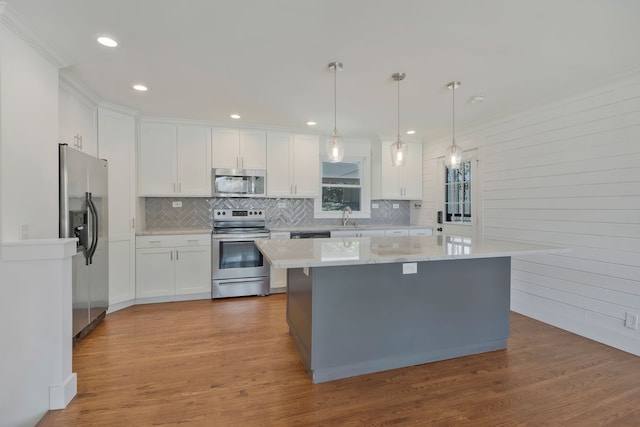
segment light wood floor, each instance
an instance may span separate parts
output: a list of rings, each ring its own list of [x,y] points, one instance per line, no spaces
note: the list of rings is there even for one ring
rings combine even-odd
[[[232,426],[436,426],[459,425],[482,426],[596,426],[601,425],[640,426],[640,358],[588,340],[516,314],[512,314],[509,349],[314,385],[307,377],[288,334],[285,318],[285,295],[262,297],[199,301],[135,306],[109,315],[74,351],[73,370],[78,376],[78,394],[65,410],[48,412],[39,426],[148,426],[155,425]]]

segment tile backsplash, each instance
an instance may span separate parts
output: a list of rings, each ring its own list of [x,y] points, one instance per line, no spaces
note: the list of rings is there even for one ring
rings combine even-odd
[[[159,198],[145,198],[145,220],[147,229],[186,228],[212,228],[212,210],[217,209],[260,209],[265,210],[268,228],[303,226],[301,227],[320,225],[340,225],[340,219],[314,219],[314,199],[234,198]],[[354,221],[360,225],[408,225],[410,221],[410,201],[377,200],[372,202],[377,203],[379,207],[371,210],[371,218],[358,218]],[[182,201],[182,207],[178,208],[173,207],[173,201]],[[399,208],[393,210],[393,204],[398,204]]]

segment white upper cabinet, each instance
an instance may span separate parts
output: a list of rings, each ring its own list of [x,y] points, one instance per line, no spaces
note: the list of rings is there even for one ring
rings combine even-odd
[[[177,151],[178,195],[185,196],[211,196],[211,129],[207,127],[189,126],[178,126],[177,131]]]
[[[319,137],[314,135],[295,135],[287,133],[269,132],[267,136],[267,197],[289,197],[310,198],[317,197],[319,190]]]
[[[138,149],[139,168],[138,172],[139,180],[139,196],[209,196],[211,192],[211,131],[209,127],[189,126],[179,126],[168,124],[144,123],[140,127],[140,139]]]
[[[150,124],[142,123],[140,127],[140,138],[138,146],[138,164],[139,196],[171,196],[176,195],[177,191],[176,183],[177,177],[176,148],[176,137],[177,129],[175,125],[161,124]]]
[[[422,144],[418,142],[407,142],[408,146],[407,162],[405,166],[392,166],[389,148],[393,141],[384,141],[374,146],[373,155],[373,172],[372,199],[413,200],[422,200]]]
[[[59,128],[58,142],[67,144],[72,147],[94,156],[98,156],[97,131],[97,107],[93,105],[87,100],[79,94],[65,86],[59,86],[59,96],[58,100],[59,114]]]
[[[226,128],[212,128],[212,168],[240,169],[266,169],[266,132],[258,130],[242,130]]]

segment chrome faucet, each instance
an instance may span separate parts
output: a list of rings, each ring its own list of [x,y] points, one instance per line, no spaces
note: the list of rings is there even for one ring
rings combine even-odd
[[[352,209],[348,206],[343,209],[342,221],[342,225],[345,226],[348,224],[349,220],[349,215],[352,214]]]

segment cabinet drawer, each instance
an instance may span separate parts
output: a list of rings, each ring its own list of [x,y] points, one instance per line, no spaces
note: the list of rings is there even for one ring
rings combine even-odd
[[[410,229],[409,231],[409,235],[412,236],[430,236],[434,233],[433,232],[432,228],[427,228],[423,229]]]
[[[201,246],[207,246],[211,245],[211,234],[185,234],[183,235],[160,235],[138,236],[136,239],[136,248],[170,247]]]
[[[290,232],[271,232],[270,235],[270,239],[274,240],[278,239],[279,240],[286,239],[286,240],[290,239]]]
[[[385,236],[409,236],[409,230],[405,229],[394,229],[390,230],[385,230]]]

